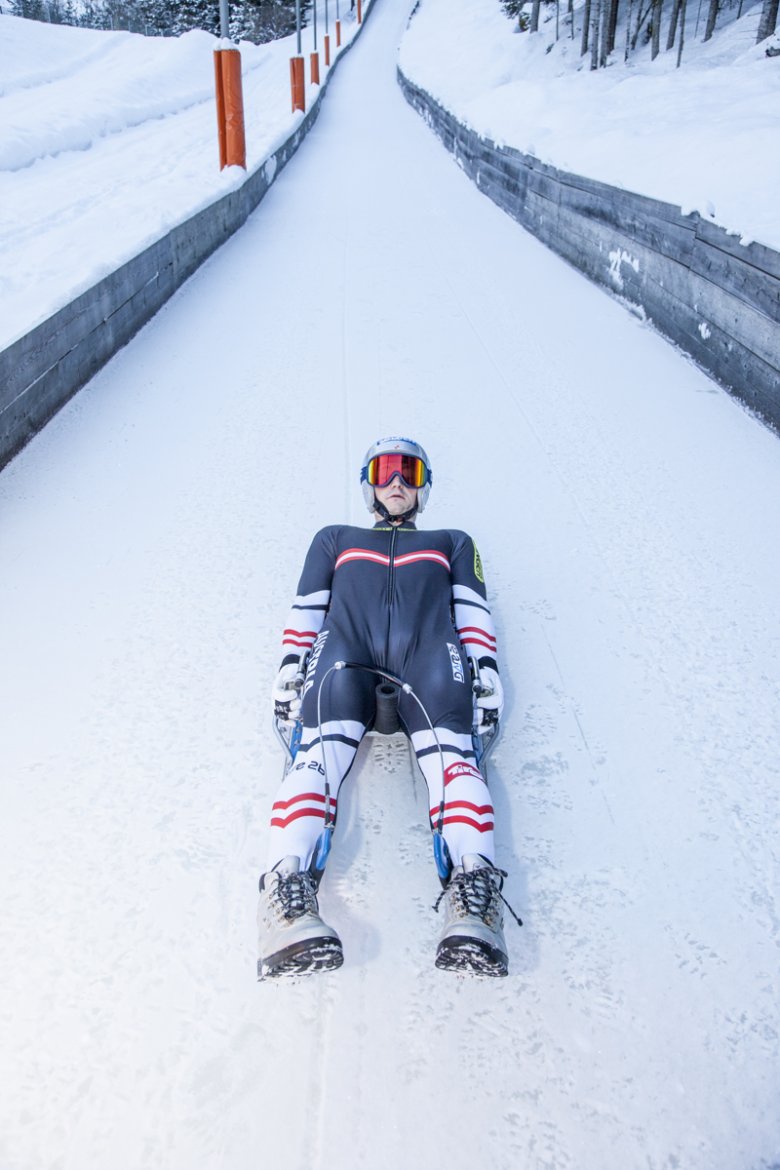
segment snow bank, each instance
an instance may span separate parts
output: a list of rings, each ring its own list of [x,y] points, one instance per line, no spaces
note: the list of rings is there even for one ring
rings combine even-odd
[[[479,133],[533,155],[554,166],[680,206],[685,212],[695,210],[745,239],[780,248],[780,149],[780,59],[766,57],[765,45],[755,45],[760,6],[756,3],[706,45],[695,37],[696,5],[689,5],[683,68],[676,69],[676,51],[665,53],[651,63],[647,46],[623,63],[623,39],[607,68],[593,73],[580,53],[581,8],[575,10],[577,37],[572,41],[570,27],[562,21],[557,44],[552,11],[537,34],[517,34],[515,25],[503,15],[496,0],[423,0],[401,45],[400,64],[406,75]]]
[[[0,170],[6,171],[28,166],[39,158],[64,152],[88,150],[98,139],[214,100],[213,72],[208,68],[215,39],[203,31],[192,31],[179,38],[150,39],[133,33],[112,34],[87,53],[77,37],[72,42],[83,54],[69,63],[59,62],[59,75],[45,81],[40,69],[17,77],[17,89],[8,88],[3,101],[4,130],[0,139]],[[254,46],[243,45],[243,70],[258,68],[264,57]]]
[[[4,88],[0,96],[0,348],[8,345],[184,221],[245,181],[237,167],[219,171],[214,88],[213,50],[219,39],[199,30],[177,38],[151,38],[129,33],[106,33],[4,17],[0,23],[0,57],[3,61]],[[241,44],[248,174],[259,167],[299,125],[303,115],[290,111],[289,58],[295,51],[295,36],[264,45]],[[351,42],[359,26],[347,12],[342,19],[342,48]],[[321,86],[306,83],[307,109],[315,102]],[[302,50],[309,52],[313,36],[307,29]]]

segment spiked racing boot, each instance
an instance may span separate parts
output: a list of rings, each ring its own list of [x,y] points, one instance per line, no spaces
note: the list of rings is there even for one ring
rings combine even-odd
[[[258,962],[258,979],[298,975],[335,969],[343,964],[342,944],[335,930],[323,922],[319,914],[315,882],[309,871],[301,871],[299,857],[286,857],[260,879],[260,898],[258,910],[258,924],[260,931],[260,958]]]
[[[508,958],[503,932],[503,913],[501,892],[504,874],[479,854],[467,854],[453,871],[449,882],[439,900],[445,902],[445,921],[437,949],[435,964],[437,968],[459,972],[499,977],[508,975]]]

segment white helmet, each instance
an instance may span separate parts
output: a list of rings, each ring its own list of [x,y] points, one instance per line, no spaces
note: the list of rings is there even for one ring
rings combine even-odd
[[[376,506],[374,487],[369,482],[368,469],[372,460],[381,455],[406,455],[420,460],[424,467],[421,485],[409,484],[417,487],[417,498],[416,511],[422,512],[427,502],[432,482],[432,474],[427,454],[419,444],[408,438],[391,436],[378,440],[366,452],[361,469],[361,482],[364,498],[369,512],[373,513]]]

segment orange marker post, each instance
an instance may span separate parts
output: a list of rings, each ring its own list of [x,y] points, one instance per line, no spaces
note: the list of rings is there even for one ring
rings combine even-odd
[[[358,24],[362,23],[362,0],[357,0],[357,20]]]
[[[246,148],[240,53],[238,49],[225,49],[221,48],[214,51],[216,95],[220,164],[221,170],[228,166],[235,165],[246,168]]]
[[[292,104],[292,112],[298,110],[305,112],[306,107],[305,94],[304,58],[300,56],[290,58],[290,69]]]
[[[337,19],[335,23],[336,37],[336,46],[339,47],[341,46],[341,21]]]
[[[222,50],[222,66],[225,102],[226,147],[227,165],[236,165],[246,169],[246,148],[242,82],[241,59],[239,49]]]
[[[324,54],[325,64],[326,68],[330,66],[330,36],[327,34],[325,34],[324,39]]]
[[[319,53],[316,51],[311,53],[310,58],[310,79],[312,84],[320,85]]]

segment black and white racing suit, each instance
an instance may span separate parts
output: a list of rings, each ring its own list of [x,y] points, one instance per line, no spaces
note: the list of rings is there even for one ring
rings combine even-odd
[[[444,794],[443,835],[455,866],[465,853],[480,853],[493,862],[494,813],[489,791],[476,763],[472,740],[473,698],[467,655],[478,657],[481,666],[497,669],[495,631],[487,601],[481,562],[474,542],[467,534],[454,530],[418,532],[411,522],[395,528],[381,522],[371,529],[340,525],[323,528],[312,541],[283,638],[284,665],[297,660],[303,651],[311,649],[302,702],[302,739],[296,757],[281,786],[272,810],[269,869],[285,856],[297,856],[308,866],[326,818],[325,754],[331,816],[336,812],[339,788],[354,759],[359,742],[374,720],[377,676],[353,669],[331,671],[324,683],[321,696],[322,742],[318,733],[317,697],[321,679],[335,662],[342,660],[385,669],[409,684],[425,706],[444,753],[444,776],[438,746],[414,697],[402,692],[398,711],[428,786],[431,828],[440,824],[440,805]]]

